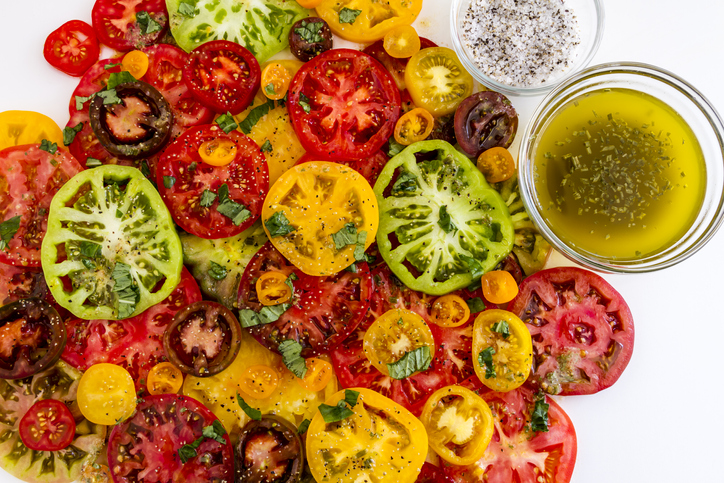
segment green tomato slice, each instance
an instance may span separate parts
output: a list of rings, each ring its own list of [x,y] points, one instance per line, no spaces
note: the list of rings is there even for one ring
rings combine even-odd
[[[78,317],[85,319],[120,319],[134,316],[167,297],[179,282],[182,266],[182,248],[170,214],[157,191],[138,169],[130,167],[106,165],[84,171],[71,178],[55,195],[50,206],[47,232],[41,247],[41,261],[48,287],[57,302]]]
[[[374,188],[380,211],[380,225],[376,237],[380,254],[400,280],[410,288],[433,295],[441,295],[466,286],[494,267],[511,252],[514,238],[512,221],[505,203],[500,195],[489,186],[482,174],[471,161],[447,142],[434,140],[414,143],[390,160],[380,174]]]
[[[166,0],[172,34],[179,46],[188,52],[202,44],[214,40],[227,40],[235,42],[247,48],[261,63],[288,46],[288,35],[293,24],[298,20],[310,16],[311,11],[300,6],[296,1],[284,0]]]

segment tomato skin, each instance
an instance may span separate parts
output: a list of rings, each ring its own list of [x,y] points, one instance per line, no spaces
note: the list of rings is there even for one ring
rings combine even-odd
[[[366,159],[379,150],[392,133],[400,112],[400,95],[392,77],[378,61],[364,53],[348,49],[336,49],[322,53],[302,66],[292,80],[288,94],[288,108],[292,122],[302,144],[307,152],[331,159]]]
[[[163,36],[168,28],[169,19],[164,0],[96,0],[91,13],[93,26],[101,43],[116,50],[124,52],[154,44]],[[147,12],[151,19],[160,25],[160,29],[154,32],[144,34],[135,14],[142,11]]]
[[[313,155],[306,153],[297,160],[296,165],[313,161],[332,161],[349,167],[358,172],[373,186],[389,158],[381,149],[369,158],[357,160],[334,160],[320,156]]]
[[[49,34],[45,42],[43,52],[46,61],[55,68],[69,75],[77,77],[81,76],[99,59],[100,49],[96,34],[90,25],[80,20],[72,20],[65,23],[57,29]]]
[[[54,120],[43,114],[33,111],[9,110],[0,112],[0,150],[13,146],[32,144],[39,144],[45,139],[62,147],[63,139],[63,133]]]
[[[243,481],[247,483],[295,483],[300,480],[304,467],[303,445],[296,427],[282,417],[271,415],[265,415],[258,421],[252,420],[245,425],[241,432],[237,448],[236,471],[237,481]]]
[[[376,1],[348,2],[341,2],[337,0],[323,0],[316,7],[317,15],[326,21],[335,34],[346,40],[359,43],[369,43],[383,38],[387,32],[398,26],[412,24],[420,13],[422,6],[422,0],[408,0],[396,2],[386,1],[382,4]],[[357,9],[362,10],[352,23],[342,22],[340,18],[340,11],[348,4],[350,9]]]

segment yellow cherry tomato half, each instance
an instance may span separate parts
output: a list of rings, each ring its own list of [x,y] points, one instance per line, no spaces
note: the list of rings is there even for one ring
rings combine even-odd
[[[489,183],[495,183],[504,181],[512,177],[515,172],[515,162],[511,154],[506,148],[500,147],[494,147],[482,152],[477,159],[477,167],[483,174]]]
[[[394,133],[394,138],[398,143],[406,146],[425,139],[429,136],[433,129],[434,125],[434,118],[425,108],[415,108],[399,118],[395,126]]]
[[[429,347],[429,353],[432,357],[435,352],[435,342],[431,331],[424,319],[416,313],[406,309],[392,309],[382,315],[369,327],[364,336],[363,349],[366,356],[379,371],[387,375],[391,374],[387,365],[398,361],[408,353],[424,346]]]
[[[323,359],[317,358],[310,358],[306,360],[307,371],[303,379],[297,379],[297,382],[304,388],[310,391],[321,391],[330,381],[334,373],[333,367],[331,363]]]
[[[403,25],[394,28],[385,34],[383,41],[383,47],[390,56],[396,58],[408,58],[420,50],[421,44],[419,36],[414,27],[407,25]]]
[[[432,308],[432,322],[439,326],[446,327],[457,327],[466,323],[470,316],[470,310],[467,304],[460,296],[449,294],[438,298],[434,302]]]
[[[176,366],[169,362],[162,362],[155,365],[149,372],[147,378],[147,388],[149,393],[153,395],[164,394],[175,394],[181,389],[183,382],[183,373]]]
[[[79,383],[77,395],[77,400],[80,411],[88,420],[96,424],[107,425],[113,425],[131,416],[136,408],[136,393],[133,379],[126,369],[118,365],[106,363],[92,365],[83,375]]]
[[[494,431],[494,426],[492,413],[486,402],[477,394],[461,386],[448,386],[440,389],[430,395],[423,408],[420,418],[426,429],[431,448],[443,459],[447,462],[456,465],[469,465],[478,461],[484,454],[492,438]]]
[[[280,63],[273,62],[266,65],[261,72],[261,89],[267,98],[273,100],[279,100],[285,97],[287,93],[291,79],[289,71]]]
[[[145,75],[149,66],[149,56],[140,50],[133,50],[124,55],[121,63],[122,65],[122,69],[129,72],[134,78],[139,79]]]
[[[199,147],[198,152],[202,160],[209,165],[218,166],[224,166],[232,162],[236,158],[237,147],[235,143],[229,139],[223,138],[218,138],[206,141]]]
[[[512,275],[506,271],[491,271],[484,274],[481,278],[481,283],[483,294],[488,301],[497,304],[504,304],[509,302],[517,295],[519,290],[516,282]]]
[[[38,112],[30,111],[11,110],[0,113],[0,150],[4,149],[8,147],[29,144],[39,144],[44,139],[63,147],[63,135],[61,130],[55,122],[47,116]]]
[[[272,395],[279,385],[279,374],[273,367],[261,364],[249,367],[244,370],[241,376],[239,384],[239,388],[244,394],[256,399],[267,399]]]
[[[474,80],[461,63],[457,55],[453,50],[443,47],[433,47],[420,50],[410,58],[405,69],[405,83],[409,93],[416,106],[426,108],[433,116],[438,117],[453,113],[459,104],[473,92]]]
[[[257,280],[256,285],[256,290],[260,304],[267,306],[278,305],[286,302],[291,298],[292,292],[292,288],[285,283],[288,276],[281,272],[271,271],[263,273]]]
[[[530,333],[524,323],[514,314],[504,310],[495,309],[482,312],[474,321],[472,351],[474,369],[481,382],[494,391],[505,392],[512,390],[522,385],[530,374],[532,362],[532,342]]]

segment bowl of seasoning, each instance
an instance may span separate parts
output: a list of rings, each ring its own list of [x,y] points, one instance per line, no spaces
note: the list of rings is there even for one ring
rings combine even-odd
[[[718,230],[724,217],[724,126],[716,110],[699,91],[674,74],[650,65],[635,63],[608,63],[587,68],[552,91],[537,109],[521,140],[518,170],[522,199],[532,219],[546,239],[569,259],[595,270],[617,273],[646,272],[666,268],[684,260],[704,246]]]
[[[603,35],[604,17],[603,0],[452,0],[451,27],[453,47],[461,61],[477,81],[493,90],[509,95],[539,95],[545,93],[588,65],[598,49]]]

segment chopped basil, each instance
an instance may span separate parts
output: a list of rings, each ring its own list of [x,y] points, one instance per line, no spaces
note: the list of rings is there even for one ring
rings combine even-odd
[[[274,213],[271,217],[267,219],[264,223],[272,238],[286,235],[297,229],[292,226],[282,211],[279,211]]]
[[[227,111],[227,113],[220,116],[215,120],[216,124],[227,134],[239,127],[231,113]]]
[[[308,429],[311,422],[309,419],[304,419],[299,425],[297,431],[298,434],[302,434],[306,432]]]
[[[55,143],[51,142],[46,139],[43,139],[40,144],[39,149],[43,150],[51,154],[55,154],[56,153],[58,148],[57,143]]]
[[[417,372],[424,371],[428,369],[432,360],[430,349],[428,346],[422,346],[411,351],[407,352],[397,361],[393,363],[388,363],[387,366],[391,378],[399,380],[404,379]]]
[[[105,105],[118,104],[122,103],[121,99],[117,97],[117,93],[114,88],[109,90],[99,91],[96,95],[103,98],[103,104]]]
[[[352,408],[354,408],[358,401],[359,395],[360,393],[357,391],[346,389],[345,392],[345,397],[344,399],[347,404]]]
[[[90,168],[95,167],[101,166],[102,162],[98,159],[92,157],[88,157],[86,160],[86,167]]]
[[[501,334],[504,339],[507,339],[510,335],[509,326],[506,321],[500,320],[492,325],[491,330],[494,332]]]
[[[486,372],[485,377],[486,379],[495,378],[496,374],[492,357],[495,353],[494,347],[489,347],[482,351],[478,355],[478,361],[481,367],[484,367]]]
[[[277,321],[285,311],[291,308],[292,304],[288,303],[283,303],[283,304],[268,306],[264,306],[258,313],[250,309],[244,309],[240,310],[240,323],[243,328],[253,327],[254,326],[268,324]]]
[[[198,455],[196,450],[203,440],[203,438],[200,438],[191,443],[186,444],[179,448],[178,453],[180,459],[182,463],[185,463]]]
[[[179,5],[178,9],[178,13],[186,17],[191,18],[195,17],[199,13],[195,7],[192,3],[186,1],[182,1]]]
[[[175,177],[171,176],[163,176],[163,184],[165,188],[169,189],[173,187],[176,181]]]
[[[111,68],[122,66],[122,63],[111,63],[104,65],[104,69],[106,70],[113,69]]]
[[[203,207],[208,207],[212,206],[217,197],[217,194],[212,191],[205,189],[201,196],[200,201],[200,205]]]
[[[324,26],[324,22],[308,22],[304,20],[300,23],[300,27],[296,28],[294,32],[298,35],[305,41],[309,43],[321,43],[324,39],[320,32]]]
[[[106,88],[108,90],[114,90],[118,85],[126,83],[136,82],[137,80],[130,72],[126,71],[119,72],[110,74]]]
[[[359,392],[348,389],[346,389],[344,399],[341,399],[334,407],[326,404],[321,404],[318,408],[323,417],[325,423],[331,423],[341,421],[353,415],[355,413],[349,408],[353,408],[357,403],[359,395]]]
[[[205,439],[212,439],[222,444],[226,444],[227,440],[223,437],[227,432],[219,420],[215,420],[211,426],[207,426],[202,429],[202,436],[191,443],[186,444],[179,448],[178,453],[180,460],[184,463],[197,456],[197,449]]]
[[[360,15],[362,11],[354,9],[350,9],[344,6],[339,12],[339,24],[344,23],[353,24],[358,16]]]
[[[549,404],[545,402],[546,398],[545,394],[539,394],[535,402],[534,409],[531,415],[531,430],[535,432],[549,432],[549,420],[548,416]]]
[[[398,154],[408,146],[406,146],[401,144],[397,142],[394,138],[395,137],[391,137],[388,141],[389,148],[387,153],[390,158],[393,157]]]
[[[405,171],[403,171],[398,177],[393,185],[391,193],[394,196],[398,196],[403,193],[409,193],[417,191],[418,188],[417,177],[415,174]]]
[[[117,294],[118,310],[118,318],[120,319],[129,317],[133,313],[140,298],[140,290],[134,281],[130,271],[130,266],[121,262],[116,262],[112,273],[112,277],[115,283],[112,291]]]
[[[251,217],[251,213],[244,205],[231,200],[228,196],[229,190],[228,185],[225,183],[219,188],[218,197],[219,202],[217,206],[217,211],[221,214],[231,219],[234,224],[238,226]]]
[[[482,299],[477,297],[466,300],[466,302],[470,310],[471,314],[479,313],[485,310],[486,306]]]
[[[268,114],[271,109],[274,109],[275,105],[273,100],[268,100],[267,102],[252,109],[247,116],[239,125],[239,126],[243,133],[247,135],[251,133],[252,129],[258,122],[261,118]]]
[[[270,83],[265,86],[264,87],[264,91],[267,96],[276,96],[276,91],[275,91],[273,83]]]
[[[75,103],[76,110],[81,110],[83,109],[83,105],[92,98],[95,94],[92,95],[87,97],[77,96],[75,96]]]
[[[241,396],[238,392],[236,394],[237,402],[243,411],[253,420],[257,421],[261,420],[262,415],[261,411],[248,405]]]
[[[19,229],[21,217],[22,216],[18,215],[0,223],[0,250],[4,250],[7,248],[10,241],[15,235]]]
[[[63,144],[68,147],[74,140],[77,134],[83,129],[84,123],[80,121],[76,126],[72,127],[65,127],[63,130]]]
[[[137,11],[136,14],[136,20],[137,24],[141,27],[141,32],[145,35],[160,31],[162,29],[162,25],[157,22],[151,17],[147,11]]]
[[[307,114],[311,112],[310,100],[307,96],[300,92],[299,99],[298,103]]]
[[[273,148],[269,140],[267,139],[260,148],[261,151],[264,152],[270,152],[274,149]]]
[[[439,210],[439,214],[438,225],[447,233],[455,232],[458,229],[452,220],[450,215],[447,210],[447,205],[442,205]]]
[[[85,241],[81,241],[80,246],[80,255],[90,258],[97,258],[101,254],[102,250],[102,246],[96,243],[92,242]]]
[[[332,234],[331,237],[334,242],[336,250],[340,250],[344,249],[347,245],[356,245],[358,236],[357,231],[355,224],[350,222],[345,224],[338,232]]]
[[[360,231],[358,234],[356,246],[353,255],[356,261],[368,261],[365,252],[365,244],[367,235],[367,231]]]
[[[485,273],[483,268],[481,264],[477,260],[472,257],[461,255],[460,257],[463,261],[467,263],[469,269],[473,279],[477,279],[481,277]]]
[[[225,279],[228,274],[228,270],[226,268],[212,260],[210,263],[210,268],[208,271],[208,275],[215,280],[219,281]]]
[[[298,378],[303,379],[307,372],[306,360],[301,356],[302,348],[301,344],[294,340],[285,340],[279,343],[278,348],[279,351],[282,355],[285,366]]]

